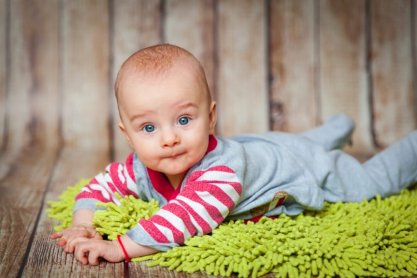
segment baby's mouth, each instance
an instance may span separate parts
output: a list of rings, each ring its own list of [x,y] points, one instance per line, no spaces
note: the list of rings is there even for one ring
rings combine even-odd
[[[183,155],[184,153],[185,155],[185,152],[177,151],[173,151],[172,153],[166,156],[166,158],[169,158],[174,159]]]
[[[184,152],[182,153],[173,153],[171,156],[171,158],[176,158],[181,156],[185,153]]]

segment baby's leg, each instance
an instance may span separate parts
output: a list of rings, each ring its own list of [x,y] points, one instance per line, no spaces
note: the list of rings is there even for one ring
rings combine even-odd
[[[376,155],[369,160],[365,162],[363,166],[371,178],[378,184],[378,188],[384,196],[396,193],[414,183],[417,182],[417,131],[414,131],[407,136]]]
[[[332,202],[341,201],[360,201],[364,199],[369,199],[378,195],[385,197],[399,192],[417,181],[417,131],[414,131],[404,138],[373,157],[362,165],[352,157],[347,154],[337,150],[329,152],[333,166],[333,170],[324,183],[323,188],[325,192],[325,199]]]
[[[301,135],[323,146],[327,151],[335,149],[341,149],[349,141],[354,129],[354,124],[351,118],[344,114],[340,114],[334,116],[330,118],[322,125],[302,133]]]

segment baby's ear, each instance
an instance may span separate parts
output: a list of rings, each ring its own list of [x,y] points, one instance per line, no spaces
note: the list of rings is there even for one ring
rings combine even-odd
[[[130,138],[123,123],[120,121],[118,125],[123,135],[130,146],[132,149],[133,147],[133,146]]]
[[[217,120],[217,116],[216,103],[215,101],[212,101],[210,108],[209,117],[209,132],[210,134],[214,134],[215,132],[215,128]]]

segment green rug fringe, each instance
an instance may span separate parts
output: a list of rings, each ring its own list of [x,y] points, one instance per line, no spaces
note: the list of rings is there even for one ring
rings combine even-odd
[[[157,200],[152,200],[149,202],[138,200],[131,196],[123,198],[116,193],[120,201],[120,206],[113,203],[100,203],[95,204],[101,209],[96,211],[93,221],[97,231],[102,235],[106,235],[109,240],[113,240],[117,238],[117,235],[124,234],[134,226],[140,218],[147,219],[160,209]],[[75,184],[67,188],[59,197],[59,201],[49,201],[48,204],[49,208],[47,210],[48,217],[61,224],[54,226],[54,231],[60,231],[72,225],[72,215],[75,204],[75,197],[90,180],[88,179],[81,179]]]
[[[97,231],[103,235],[107,235],[108,240],[113,240],[117,238],[117,235],[122,235],[126,233],[137,224],[138,220],[143,218],[148,219],[159,210],[159,204],[155,199],[148,202],[136,199],[132,195],[124,198],[117,194],[120,201],[120,206],[113,203],[97,203],[97,205],[106,209],[96,211],[93,221]]]
[[[332,277],[336,276],[345,277],[366,276],[387,277],[411,276],[417,273],[417,189],[403,191],[398,195],[383,199],[379,197],[359,203],[346,203],[326,204],[323,210],[316,212],[308,211],[296,217],[282,215],[276,219],[262,218],[257,224],[250,222],[246,224],[242,220],[223,223],[210,234],[189,239],[184,246],[174,248],[169,251],[134,259],[136,261],[152,260],[148,266],[163,266],[173,270],[192,273],[202,271],[212,275],[229,276],[233,273],[239,277],[257,277],[274,271],[278,277]],[[118,234],[123,234],[133,226],[139,218],[148,217],[158,210],[157,203],[153,201],[148,203],[128,197],[121,199],[121,205],[107,204],[97,204],[104,207],[104,210],[97,211],[94,221],[98,231],[112,239]],[[70,225],[74,196],[85,183],[85,179],[64,192],[56,202],[50,202],[49,217],[57,220],[62,224],[55,227],[57,231]]]
[[[75,205],[75,197],[81,190],[90,180],[86,179],[80,179],[77,183],[69,187],[58,197],[58,201],[49,201],[48,206],[47,213],[49,217],[55,220],[58,224],[54,226],[54,231],[60,231],[72,225],[72,211]]]

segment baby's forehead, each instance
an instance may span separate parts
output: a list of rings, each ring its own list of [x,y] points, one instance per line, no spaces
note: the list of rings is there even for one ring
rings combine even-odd
[[[182,70],[186,70],[198,74],[199,62],[194,59],[195,58],[184,56],[174,58],[165,60],[150,60],[149,58],[139,59],[135,59],[131,62],[125,64],[121,70],[121,74],[124,75],[124,74],[135,75],[139,77],[144,77],[157,78],[165,75],[174,72],[180,68]]]
[[[187,82],[192,83],[198,86],[204,86],[205,80],[204,72],[200,68],[199,63],[193,60],[186,57],[182,57],[177,59],[167,66],[157,65],[147,66],[145,67],[140,64],[133,64],[125,68],[124,71],[120,77],[120,87],[123,87],[124,83],[128,83],[132,84],[132,81],[135,82],[152,84],[156,85],[164,79],[168,77],[173,78],[178,78],[184,79],[185,75],[187,78]]]
[[[185,60],[179,60],[168,69],[162,70],[159,69],[155,70],[144,71],[139,68],[132,67],[124,73],[124,77],[120,79],[119,90],[119,97],[124,99],[127,97],[126,92],[131,97],[132,93],[144,95],[148,94],[148,90],[151,91],[154,89],[158,90],[158,87],[163,86],[165,80],[177,80],[173,86],[179,86],[183,89],[193,93],[194,94],[205,97],[209,93],[207,87],[204,75],[201,75],[197,68],[194,66],[192,62]],[[168,94],[170,90],[165,90]]]

